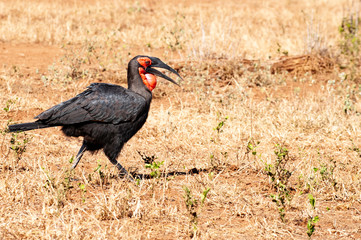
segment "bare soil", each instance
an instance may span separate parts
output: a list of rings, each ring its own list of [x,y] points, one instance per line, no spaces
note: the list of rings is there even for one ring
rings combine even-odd
[[[68,139],[56,128],[28,132],[31,139],[19,161],[11,149],[10,134],[2,135],[0,179],[2,196],[0,196],[0,236],[4,239],[48,238],[99,239],[119,238],[126,239],[187,239],[192,237],[202,239],[307,239],[307,222],[311,215],[319,217],[312,239],[361,239],[361,191],[360,158],[357,146],[361,145],[359,117],[360,107],[358,94],[351,91],[347,98],[345,89],[357,89],[351,84],[338,81],[340,71],[332,58],[306,54],[262,60],[240,57],[236,58],[210,57],[203,60],[184,60],[185,49],[171,51],[165,47],[150,48],[129,43],[114,43],[121,50],[122,58],[114,57],[116,63],[98,64],[93,55],[88,58],[90,62],[77,68],[85,76],[63,80],[57,75],[61,64],[65,65],[67,50],[47,41],[20,43],[16,41],[0,41],[0,107],[4,108],[12,100],[9,111],[0,109],[0,124],[5,128],[9,119],[15,122],[32,121],[33,117],[50,107],[76,95],[92,82],[110,82],[125,86],[126,62],[138,52],[162,57],[185,78],[180,89],[160,80],[156,90],[147,124],[127,145],[119,158],[120,162],[133,172],[145,176],[138,186],[118,178],[114,169],[102,153],[86,154],[70,181],[71,188],[66,189],[69,160],[80,147],[81,139]],[[292,200],[286,209],[285,222],[280,221],[279,209],[270,196],[277,193],[264,169],[264,163],[270,163],[274,158],[274,147],[276,143],[285,145],[290,151],[291,159],[288,166],[293,174],[290,180]],[[161,178],[151,178],[137,150],[165,162]],[[192,216],[186,206],[184,186],[189,187],[197,201],[197,236],[192,225]],[[223,1],[199,1],[197,5],[209,9]],[[153,1],[145,1],[150,6],[147,11],[139,10],[147,15],[161,7]],[[261,141],[254,156],[247,147],[247,142]],[[200,204],[202,193],[207,187],[211,188],[204,205]],[[316,200],[316,209],[311,209],[308,197],[311,192]],[[193,1],[177,1],[181,8],[192,7]],[[225,121],[224,128],[217,135],[215,128],[221,120]],[[348,99],[353,103],[351,113],[343,109]],[[320,175],[315,168],[326,167],[328,175]],[[332,160],[337,162],[336,171],[330,174]],[[72,60],[68,60],[63,72],[70,71]],[[94,170],[101,164],[104,178]],[[82,47],[80,43],[69,45],[76,50]],[[66,1],[69,6],[78,5],[77,1]],[[83,183],[87,191],[80,190]],[[333,186],[331,180],[336,180],[337,185]]]

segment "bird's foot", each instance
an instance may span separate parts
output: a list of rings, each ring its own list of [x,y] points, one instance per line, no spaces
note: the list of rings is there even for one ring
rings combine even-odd
[[[123,169],[120,169],[118,176],[121,178],[124,178],[132,182],[135,182],[135,180],[133,176],[129,173],[128,172],[125,168],[121,168]]]

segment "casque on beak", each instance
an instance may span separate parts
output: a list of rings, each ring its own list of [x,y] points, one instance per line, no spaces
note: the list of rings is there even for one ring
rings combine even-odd
[[[173,73],[177,75],[179,78],[183,80],[181,76],[178,73],[178,72],[163,62],[158,58],[154,57],[148,57],[152,60],[151,65],[150,65],[144,70],[148,73],[153,74],[157,76],[161,77],[179,86],[179,84],[177,83],[172,79],[156,69],[152,68],[154,67],[161,68],[168,70]]]

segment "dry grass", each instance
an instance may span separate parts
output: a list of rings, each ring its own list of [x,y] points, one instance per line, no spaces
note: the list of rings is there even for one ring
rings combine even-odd
[[[61,1],[43,1],[39,0],[25,1],[19,1],[0,1],[0,18],[2,24],[0,30],[1,41],[42,43],[60,45],[66,43],[81,44],[85,41],[94,41],[105,47],[113,48],[113,53],[128,52],[134,55],[138,52],[149,51],[153,49],[161,49],[164,55],[172,54],[170,48],[178,52],[182,58],[219,56],[235,57],[239,56],[264,59],[275,56],[280,45],[282,50],[295,54],[301,54],[309,50],[310,46],[327,45],[324,47],[334,46],[337,42],[339,24],[347,8],[350,4],[346,1],[319,2],[299,1],[289,3],[285,1],[269,1],[261,3],[249,1],[227,1],[197,2],[180,1],[174,2],[149,0],[145,1],[114,1],[107,3],[95,0],[85,6],[78,1],[73,0]]]
[[[331,56],[337,55],[338,31],[348,1],[316,2],[268,1],[262,5],[251,1],[197,1],[140,1],[88,1],[88,5],[75,1],[34,1],[0,1],[0,48],[4,50],[0,55],[0,127],[5,130],[8,120],[24,122],[53,105],[70,98],[95,81],[111,82],[124,85],[126,77],[125,65],[135,54],[148,54],[158,56],[179,70],[184,79],[181,89],[161,80],[155,90],[150,115],[145,126],[125,147],[119,159],[124,166],[134,172],[146,175],[150,173],[138,152],[165,162],[159,169],[160,177],[141,180],[138,186],[116,177],[116,171],[102,153],[93,155],[87,154],[74,172],[69,172],[70,160],[80,147],[81,139],[70,139],[63,136],[58,129],[44,129],[15,135],[0,132],[0,235],[2,239],[54,239],[186,239],[191,237],[201,239],[307,239],[307,221],[312,217],[319,216],[312,239],[361,239],[361,160],[360,87],[344,78],[344,73],[336,68]],[[285,218],[281,221],[278,207],[269,195],[281,196],[284,191],[266,175],[265,165],[276,165],[276,143],[289,150],[289,160],[282,170],[287,169],[292,174],[286,183],[287,194],[293,198],[284,204]],[[276,59],[282,55],[299,55],[308,51],[307,31],[311,15],[324,42],[314,46],[327,46],[328,58],[319,55],[302,63],[302,57]],[[187,206],[185,186],[191,191],[188,200],[198,200]],[[314,209],[309,202],[308,194],[312,194],[316,201]],[[201,200],[207,187],[211,188],[202,205]],[[296,68],[297,74],[280,71]],[[272,74],[271,67],[275,62],[278,69]],[[312,49],[320,54],[325,54],[324,49]],[[254,62],[243,58],[262,59]]]

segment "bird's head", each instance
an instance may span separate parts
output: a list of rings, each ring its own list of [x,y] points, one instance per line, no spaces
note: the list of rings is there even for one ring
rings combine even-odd
[[[161,72],[154,68],[162,68],[170,71],[175,74],[180,78],[182,79],[176,70],[175,70],[163,62],[158,58],[154,57],[139,55],[132,59],[132,61],[136,61],[137,66],[136,66],[139,74],[142,80],[144,85],[151,91],[154,89],[157,83],[156,76],[162,77],[163,78],[179,86],[175,81]]]

